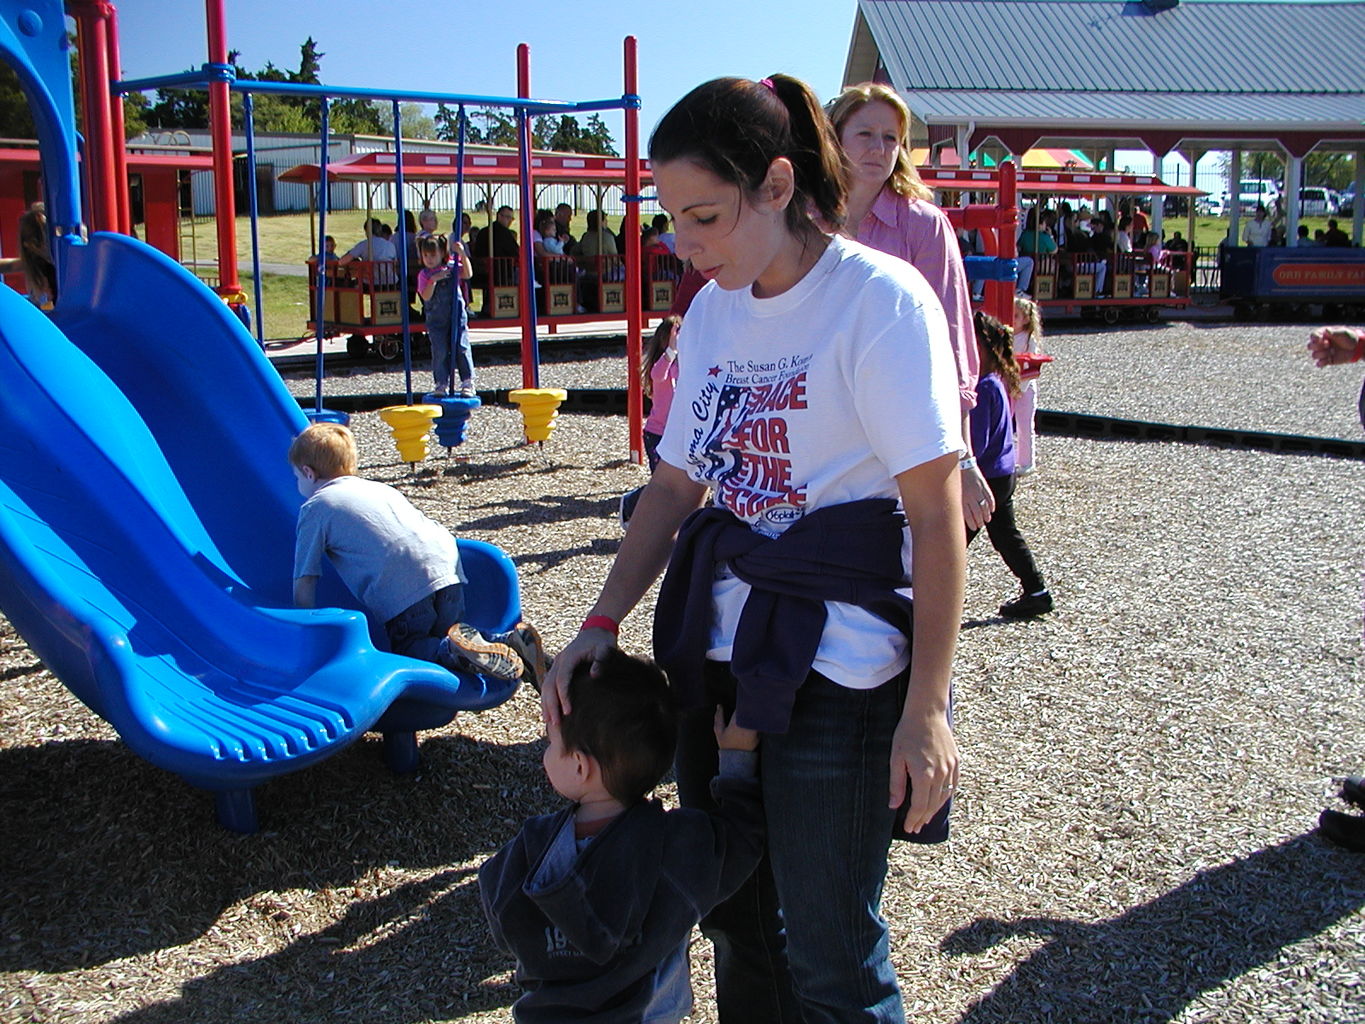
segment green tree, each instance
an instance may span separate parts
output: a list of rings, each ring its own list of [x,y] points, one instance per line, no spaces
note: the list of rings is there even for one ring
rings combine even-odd
[[[571,152],[600,155],[618,155],[610,131],[596,113],[589,116],[586,128],[572,115],[542,115],[535,119],[533,129],[533,143],[536,147],[562,152]]]
[[[21,86],[18,74],[8,63],[0,62],[0,137],[31,139],[36,137],[36,129],[31,112],[31,106]],[[123,97],[124,110],[125,138],[131,138],[146,131],[145,112],[149,104],[144,94],[136,93]],[[70,54],[71,79],[78,129],[81,125],[80,95],[76,86],[78,79],[78,65],[77,52],[73,44]]]
[[[584,148],[580,152],[609,156],[619,156],[610,130],[598,113],[592,113],[588,118],[586,130],[583,135]]]
[[[30,139],[35,137],[36,132],[27,98],[22,89],[18,75],[8,63],[0,62],[0,132],[4,137]]]
[[[434,118],[435,138],[445,141],[457,142],[459,138],[459,108],[453,108],[444,103],[438,103]],[[470,126],[466,123],[466,141],[471,141],[469,134]]]
[[[435,120],[426,114],[422,105],[417,103],[400,103],[399,113],[403,137],[409,139],[434,139],[438,138]],[[382,117],[385,134],[393,134],[392,104],[376,101],[382,108]]]
[[[1349,153],[1318,150],[1310,153],[1304,159],[1302,173],[1302,185],[1328,188],[1341,190],[1354,181],[1355,169],[1354,156]],[[1272,151],[1243,152],[1241,161],[1242,179],[1265,178],[1285,183],[1285,161],[1282,153]],[[1229,155],[1221,162],[1225,173],[1230,175],[1231,160]]]
[[[499,108],[477,108],[467,115],[469,124],[467,142],[515,147],[517,143],[516,121],[513,116]]]
[[[124,131],[125,139],[130,139],[145,133],[148,128],[146,117],[150,104],[148,97],[142,92],[128,93],[123,96],[124,118]]]
[[[584,140],[584,135],[582,127],[573,115],[560,115],[555,122],[553,131],[543,144],[548,149],[565,152],[588,152],[583,148]]]
[[[389,114],[386,103],[361,99],[339,99],[331,102],[329,116],[331,133],[340,134],[363,134],[376,135],[391,134],[391,128],[386,127],[385,121]]]

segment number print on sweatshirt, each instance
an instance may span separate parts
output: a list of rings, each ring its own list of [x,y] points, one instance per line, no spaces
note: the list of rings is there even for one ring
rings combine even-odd
[[[789,425],[792,417],[807,411],[807,373],[812,357],[804,354],[765,364],[733,360],[708,368],[706,384],[689,409],[696,422],[688,439],[688,457],[695,478],[712,486],[718,503],[762,532],[776,535],[805,514],[806,483],[793,480]]]

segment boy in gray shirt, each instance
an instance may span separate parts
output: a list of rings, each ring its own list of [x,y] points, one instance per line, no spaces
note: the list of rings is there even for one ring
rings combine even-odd
[[[292,443],[288,454],[304,503],[299,512],[294,567],[294,600],[296,607],[313,608],[323,558],[330,560],[345,584],[370,613],[384,622],[392,652],[442,665],[453,672],[469,672],[505,679],[524,679],[538,690],[548,663],[536,628],[522,621],[508,633],[487,637],[461,620],[464,612],[463,582],[455,539],[448,530],[423,514],[393,487],[356,476],[357,454],[353,435],[346,426],[322,422],[308,427]]]

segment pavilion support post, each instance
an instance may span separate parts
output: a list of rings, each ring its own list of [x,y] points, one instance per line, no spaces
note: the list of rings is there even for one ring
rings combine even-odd
[[[1240,148],[1233,148],[1229,164],[1229,175],[1228,188],[1230,199],[1227,243],[1230,247],[1237,245],[1240,233],[1240,183],[1242,175],[1242,152]]]
[[[1353,244],[1359,247],[1362,243],[1362,231],[1365,226],[1365,204],[1362,200],[1362,191],[1365,187],[1365,149],[1357,149],[1354,155],[1355,175],[1355,197],[1353,209],[1353,221],[1352,234]]]
[[[1302,182],[1303,156],[1287,152],[1286,157],[1285,192],[1285,212],[1286,216],[1284,245],[1293,247],[1297,244],[1297,229],[1299,224],[1301,203],[1300,196]]]
[[[1193,253],[1195,247],[1196,212],[1195,205],[1196,198],[1192,196],[1189,202],[1187,212],[1187,240]],[[1187,156],[1190,166],[1190,186],[1197,188],[1197,165],[1205,151],[1194,149],[1190,149]],[[1181,150],[1177,150],[1178,155]]]
[[[1155,195],[1152,199],[1152,215],[1150,220],[1151,228],[1160,237],[1164,237],[1164,197]],[[1165,162],[1165,154],[1159,155],[1154,154],[1155,168],[1155,174],[1161,181],[1166,181],[1164,162]],[[1141,244],[1140,240],[1134,239],[1134,249],[1138,248]],[[1141,199],[1135,198],[1134,203],[1139,203]]]

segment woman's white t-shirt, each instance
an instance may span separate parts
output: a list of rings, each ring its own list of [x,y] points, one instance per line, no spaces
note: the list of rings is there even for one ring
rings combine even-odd
[[[685,353],[659,456],[713,490],[713,499],[762,534],[774,536],[815,509],[865,498],[900,498],[895,475],[963,447],[956,370],[941,303],[920,273],[909,263],[843,238],[834,238],[811,271],[792,288],[773,298],[756,299],[749,289],[726,291],[711,282],[697,295],[685,316],[678,348]],[[906,638],[881,619],[853,605],[828,602],[828,619],[813,667],[837,683],[857,689],[877,686],[909,664]],[[721,566],[713,587],[714,615],[708,657],[727,661],[749,587]],[[909,574],[910,552],[908,533],[902,554]]]

